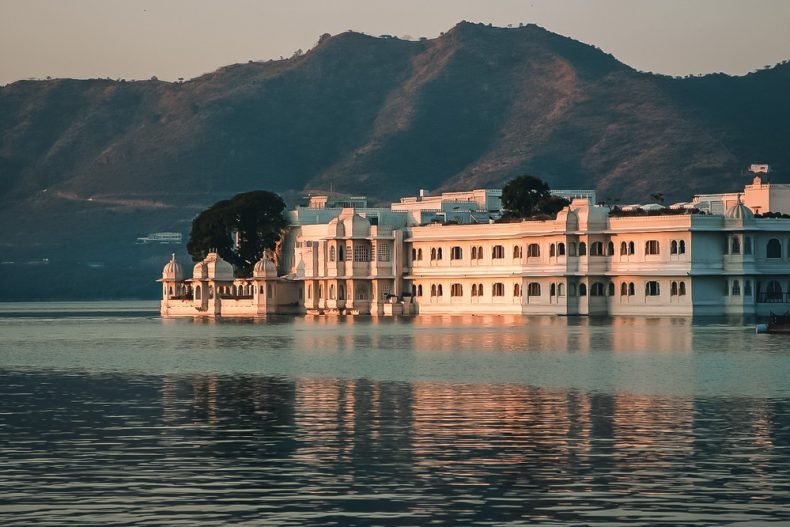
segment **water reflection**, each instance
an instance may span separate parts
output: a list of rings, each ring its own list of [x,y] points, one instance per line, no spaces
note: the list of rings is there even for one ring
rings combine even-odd
[[[302,379],[254,375],[164,375],[79,374],[8,370],[0,372],[0,497],[0,522],[49,525],[133,524],[378,525],[492,525],[537,523],[547,525],[747,525],[766,520],[790,522],[790,420],[788,399],[732,397],[677,397],[544,389],[518,384],[378,381],[365,379],[318,378]]]

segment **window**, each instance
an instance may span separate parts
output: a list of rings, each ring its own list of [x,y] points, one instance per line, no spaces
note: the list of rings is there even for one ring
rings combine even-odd
[[[439,296],[443,296],[443,288],[442,284],[439,284],[437,288],[437,295]]]
[[[741,292],[740,288],[740,284],[739,280],[733,280],[732,285],[732,295],[735,296],[740,296]]]
[[[751,296],[752,294],[752,284],[750,280],[745,280],[744,287],[744,295],[747,296]]]
[[[685,296],[686,294],[686,285],[684,281],[681,281],[679,284],[679,296]]]
[[[483,284],[481,283],[479,284],[478,285],[478,296],[483,296],[484,294]]]
[[[766,249],[766,258],[781,258],[781,244],[779,240],[773,237],[768,243]]]
[[[417,296],[417,287],[416,285],[412,285],[412,296],[415,297]]]
[[[593,283],[590,289],[590,296],[595,297],[605,296],[604,295],[604,284],[600,282],[596,282],[594,283]]]
[[[430,259],[432,261],[436,260],[436,250],[435,248],[431,248],[431,252]]]
[[[634,255],[635,253],[635,244],[632,240],[631,242],[629,242],[628,250],[628,254],[630,255]]]
[[[345,257],[344,246],[340,245],[338,249],[338,260],[341,261],[345,260]]]
[[[580,242],[578,248],[578,255],[581,256],[586,256],[587,252],[587,250],[585,242]]]
[[[495,245],[492,249],[492,258],[495,259],[503,259],[504,257],[504,247],[501,245]]]
[[[483,251],[482,246],[478,246],[477,253],[477,258],[478,260],[483,259]]]
[[[603,243],[599,241],[597,241],[590,244],[590,256],[603,256]]]
[[[532,243],[534,244],[529,244],[527,248],[527,256],[528,258],[533,257],[539,257],[540,255],[540,246],[537,244]]]
[[[773,301],[782,300],[783,294],[781,286],[779,282],[775,280],[771,280],[768,284],[766,294],[766,299],[770,301],[773,300]]]
[[[746,255],[751,255],[752,253],[752,240],[750,236],[746,236],[744,239],[744,247],[743,247],[745,256]]]
[[[345,299],[345,285],[341,284],[338,287],[338,299],[343,300]]]
[[[566,254],[566,250],[565,243],[561,242],[557,244],[557,252],[558,256],[563,256]]]
[[[308,285],[307,294],[307,298],[310,299],[312,298],[312,285]],[[262,288],[261,286],[261,294],[263,293]]]
[[[614,296],[615,294],[615,285],[613,282],[609,282],[608,285],[608,296]]]
[[[423,249],[419,248],[417,254],[417,259],[421,261],[422,259],[423,261],[423,255],[422,250]]]
[[[648,240],[645,245],[645,255],[656,255],[660,254],[660,246],[658,240]]]
[[[582,297],[587,296],[587,287],[585,283],[580,283],[579,286],[579,296]]]
[[[477,258],[477,247],[472,247],[471,252],[471,258],[472,260],[476,260]]]
[[[430,296],[432,297],[436,297],[437,295],[437,289],[435,284],[433,284],[431,285],[431,289]]]
[[[417,259],[417,251],[416,249],[412,249],[412,261],[416,261]]]
[[[678,244],[676,240],[672,240],[671,242],[670,249],[670,254],[677,254],[678,252]]]
[[[537,297],[541,295],[541,291],[540,284],[535,282],[532,282],[528,284],[528,288],[527,295],[529,297]]]
[[[685,240],[680,240],[678,250],[679,254],[685,254],[686,250],[686,244]],[[751,252],[752,251],[748,252],[751,253]]]
[[[740,239],[737,235],[732,237],[731,244],[731,254],[740,254],[741,252],[741,248]]]
[[[556,255],[556,247],[554,243],[553,242],[550,246],[550,250],[549,255],[551,257],[555,257]]]
[[[516,297],[520,297],[521,295],[521,288],[520,284],[516,283],[517,284],[514,284],[513,296]]]
[[[522,250],[521,246],[517,245],[513,247],[513,257],[514,259],[518,259],[522,258]]]
[[[318,290],[318,299],[324,298],[323,297],[323,286],[321,285],[319,285]]]
[[[646,296],[660,296],[660,285],[658,281],[648,281],[645,285],[645,292]]]
[[[354,258],[353,258],[355,262],[366,262],[370,261],[370,247],[366,244],[360,243],[355,245],[354,246]]]
[[[671,284],[670,295],[673,296],[677,296],[678,294],[678,283],[674,281],[672,281]]]
[[[555,283],[551,283],[550,286],[550,297],[555,297],[556,295],[556,285]]]
[[[559,283],[557,287],[558,296],[560,297],[564,297],[565,295],[565,284],[561,283]]]
[[[335,287],[334,285],[330,285],[329,288],[329,299],[334,300],[335,298]]]
[[[417,295],[415,296],[422,297],[423,295],[423,288],[422,284],[421,284],[417,286]]]
[[[461,260],[463,257],[463,253],[462,248],[458,246],[455,246],[451,248],[451,260]]]
[[[628,295],[630,296],[634,296],[635,294],[635,286],[634,282],[630,282],[629,284],[628,291]]]
[[[391,258],[391,248],[389,244],[385,242],[379,242],[377,250],[377,257],[378,261],[385,262],[389,262]]]
[[[477,285],[473,283],[471,291],[471,296],[474,297],[478,296],[477,291]]]
[[[329,252],[329,260],[330,262],[334,262],[336,258],[336,250],[335,246],[331,246]]]
[[[443,252],[441,247],[437,249],[437,260],[442,260],[443,258]]]
[[[620,296],[627,296],[628,292],[627,284],[626,282],[622,282],[621,284],[620,291]]]
[[[456,283],[451,285],[451,296],[454,297],[459,297],[463,296],[463,289],[462,284]]]
[[[620,254],[621,256],[629,254],[628,253],[628,246],[626,242],[624,240],[620,245]]]
[[[497,297],[503,297],[505,293],[505,288],[503,283],[494,283],[492,289],[492,296]]]
[[[607,245],[607,256],[613,256],[615,253],[615,249],[614,242],[610,241],[609,241]]]

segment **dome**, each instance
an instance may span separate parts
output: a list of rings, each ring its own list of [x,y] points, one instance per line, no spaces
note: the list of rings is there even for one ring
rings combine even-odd
[[[173,253],[170,260],[164,267],[162,272],[162,276],[163,280],[171,280],[180,281],[184,279],[184,274],[182,265],[176,261],[175,253]]]
[[[207,272],[207,278],[217,280],[233,280],[234,278],[232,265],[223,259],[215,252],[210,252],[203,261]]]
[[[193,278],[198,280],[202,279],[206,279],[208,275],[206,265],[203,261],[196,263],[193,269]]]
[[[272,259],[268,255],[264,255],[255,265],[253,271],[253,277],[277,277],[276,267]]]
[[[725,214],[725,218],[730,219],[741,220],[741,221],[745,220],[754,219],[754,214],[750,209],[744,205],[739,200],[737,204],[730,207],[726,210]]]

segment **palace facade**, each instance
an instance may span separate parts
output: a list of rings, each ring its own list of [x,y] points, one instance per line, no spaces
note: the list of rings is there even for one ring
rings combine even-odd
[[[162,270],[162,316],[255,317],[275,313],[390,315],[435,314],[636,315],[762,315],[790,310],[790,218],[757,216],[738,194],[720,214],[694,206],[701,198],[669,208],[630,206],[628,212],[594,204],[594,193],[587,191],[559,191],[573,201],[553,219],[499,223],[501,190],[480,190],[402,199],[388,208],[370,208],[364,198],[345,198],[341,204],[320,196],[288,213],[290,227],[277,260],[269,253],[256,264],[252,277],[234,278],[231,266],[213,253],[194,266],[192,278],[187,279],[175,257]],[[784,189],[766,189],[775,203],[784,203]],[[706,200],[727,203],[729,194],[703,196]],[[790,212],[766,209],[771,203],[763,199],[761,212]],[[765,190],[757,175],[751,189]]]

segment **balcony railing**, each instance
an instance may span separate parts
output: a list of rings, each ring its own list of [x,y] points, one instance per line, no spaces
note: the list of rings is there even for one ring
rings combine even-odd
[[[790,303],[790,292],[762,292],[757,294],[757,303]]]

